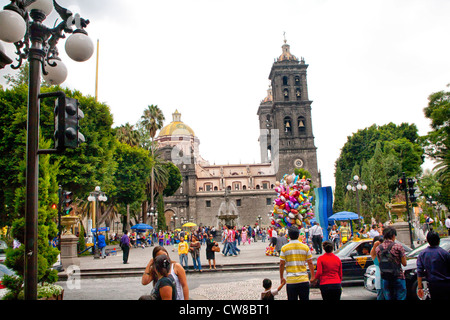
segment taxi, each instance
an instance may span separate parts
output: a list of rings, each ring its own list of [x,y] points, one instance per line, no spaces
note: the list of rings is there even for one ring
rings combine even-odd
[[[370,254],[372,247],[373,239],[367,238],[362,239],[354,238],[346,243],[333,253],[340,258],[342,263],[343,282],[364,282],[364,275],[369,266],[373,265],[373,261]],[[412,249],[400,242],[399,242],[404,248],[406,253],[410,252]]]

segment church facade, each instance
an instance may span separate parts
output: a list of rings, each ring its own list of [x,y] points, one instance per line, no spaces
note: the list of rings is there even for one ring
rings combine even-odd
[[[270,224],[270,214],[276,194],[274,187],[284,174],[294,172],[294,168],[304,168],[311,173],[313,184],[321,187],[320,174],[317,167],[317,159],[311,120],[311,102],[308,98],[306,70],[308,66],[303,59],[299,59],[291,54],[289,46],[286,41],[282,47],[282,53],[274,63],[269,75],[271,85],[266,98],[262,100],[257,112],[260,126],[260,136],[261,164],[212,165],[202,158],[199,151],[200,140],[189,126],[181,121],[181,114],[176,110],[172,115],[174,120],[162,129],[156,139],[163,158],[176,164],[180,170],[182,177],[181,186],[173,196],[164,198],[166,223],[172,231],[187,222],[193,222],[199,225],[213,226],[234,225],[241,226],[258,224],[267,228]]]

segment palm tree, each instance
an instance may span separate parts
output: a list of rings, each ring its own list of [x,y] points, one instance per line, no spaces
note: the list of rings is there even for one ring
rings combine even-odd
[[[148,108],[144,110],[144,114],[141,117],[141,124],[144,128],[145,132],[149,136],[151,141],[153,142],[155,136],[157,131],[163,127],[163,122],[165,118],[161,110],[162,109],[159,109],[157,105],[149,105]]]
[[[134,126],[129,124],[129,123],[124,124],[126,125],[122,125],[116,129],[116,136],[117,140],[121,142],[129,145],[133,147],[138,146],[139,146],[140,142],[140,136],[138,131],[134,129]]]
[[[154,139],[157,131],[163,127],[163,122],[165,119],[161,109],[159,109],[157,105],[151,105],[146,109],[145,108],[144,113],[141,117],[141,121],[140,124],[144,130],[144,134],[144,138],[141,144],[145,148],[151,151],[151,156],[155,163],[152,168],[150,185],[151,184],[150,192],[151,200],[151,207],[154,208],[154,193],[155,179],[158,175],[155,178],[155,169],[157,169],[159,161],[156,161],[155,154],[156,147]],[[150,140],[149,144],[146,140],[145,137],[149,137]],[[146,207],[143,213],[143,219],[146,212]],[[167,176],[167,171],[165,175]]]

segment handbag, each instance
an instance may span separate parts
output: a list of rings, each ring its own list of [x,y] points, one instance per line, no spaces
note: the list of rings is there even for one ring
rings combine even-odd
[[[213,246],[211,250],[214,252],[220,252],[220,247],[218,245],[214,245],[216,246]]]

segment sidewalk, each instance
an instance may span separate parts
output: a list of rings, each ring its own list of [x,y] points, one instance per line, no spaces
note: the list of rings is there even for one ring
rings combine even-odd
[[[95,269],[122,269],[145,268],[152,257],[154,246],[145,247],[144,249],[140,247],[130,249],[128,264],[123,264],[123,253],[119,246],[109,246],[106,248],[113,250],[114,248],[117,252],[116,256],[109,255],[104,259],[94,259],[93,255],[85,256],[79,258],[81,271],[87,271]],[[239,264],[254,264],[275,263],[279,262],[279,257],[265,255],[265,250],[269,243],[268,241],[264,242],[259,241],[249,244],[237,246],[241,251],[239,255],[235,257],[231,256],[224,257],[221,252],[215,254],[216,262],[216,266]],[[206,258],[206,245],[201,245],[200,258],[203,269],[209,269],[208,261]],[[164,246],[168,252],[171,259],[175,261],[179,262],[179,258],[176,246],[168,245],[170,246]],[[192,268],[192,258],[188,254],[188,265]],[[222,251],[224,245],[219,243]]]

